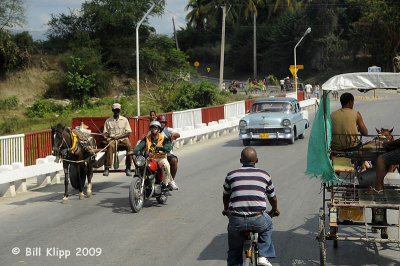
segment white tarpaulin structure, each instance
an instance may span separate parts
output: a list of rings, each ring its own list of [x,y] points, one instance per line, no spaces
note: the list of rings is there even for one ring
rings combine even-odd
[[[337,90],[360,89],[387,89],[389,88],[396,89],[400,88],[400,73],[380,72],[361,72],[357,73],[349,73],[337,75],[331,78],[322,85],[322,90]]]

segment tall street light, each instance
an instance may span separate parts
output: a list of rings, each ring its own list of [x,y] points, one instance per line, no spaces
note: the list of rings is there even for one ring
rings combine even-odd
[[[295,46],[294,49],[294,73],[295,71],[294,77],[295,81],[295,85],[296,99],[297,97],[297,73],[296,50],[297,46],[298,46],[305,36],[311,32],[311,28],[309,26],[301,38]]]
[[[136,72],[137,80],[136,78],[137,88],[137,115],[139,118],[140,114],[140,99],[139,80],[139,28],[148,15],[149,15],[154,8],[161,0],[155,0],[155,1],[153,4],[143,17],[139,22],[136,27]]]

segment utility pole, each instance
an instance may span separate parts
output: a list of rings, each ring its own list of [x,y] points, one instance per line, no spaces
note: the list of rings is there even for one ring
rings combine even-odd
[[[155,1],[150,8],[138,23],[136,27],[136,72],[137,96],[137,115],[139,118],[140,114],[140,91],[139,68],[139,28],[148,15],[149,15],[154,8],[161,0],[155,0]]]
[[[256,13],[257,12],[253,11],[253,78],[256,79],[257,77],[257,58],[256,41]]]
[[[176,45],[176,49],[179,50],[179,48],[177,36],[175,27],[174,18],[173,16],[172,18],[173,26],[175,39]]]
[[[223,88],[223,81],[224,63],[224,56],[225,38],[225,25],[226,9],[226,5],[222,6],[223,15],[222,16],[222,31],[221,42],[221,46],[220,65],[220,74],[219,85],[219,89],[222,90]]]

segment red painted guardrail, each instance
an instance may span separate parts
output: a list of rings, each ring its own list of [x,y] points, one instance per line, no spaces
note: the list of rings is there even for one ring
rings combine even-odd
[[[224,119],[224,105],[221,105],[217,106],[207,107],[201,108],[202,116],[202,123],[206,123],[207,124],[210,122],[215,121],[219,121],[220,119]]]
[[[36,159],[40,158],[44,158],[52,153],[51,140],[51,129],[47,129],[49,130],[45,130],[34,132],[24,134],[24,165],[27,166],[36,164]]]

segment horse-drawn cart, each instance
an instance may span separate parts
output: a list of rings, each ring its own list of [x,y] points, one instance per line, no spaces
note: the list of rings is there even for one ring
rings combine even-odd
[[[389,177],[385,178],[384,192],[378,193],[371,188],[375,181],[375,170],[374,166],[378,156],[386,152],[379,135],[357,136],[360,146],[352,150],[333,151],[330,147],[332,136],[331,125],[329,92],[352,89],[366,90],[379,89],[396,89],[400,87],[400,74],[392,73],[351,73],[334,76],[322,85],[323,95],[311,130],[307,158],[307,173],[320,178],[322,182],[322,206],[319,211],[319,229],[317,238],[319,242],[321,266],[326,264],[326,241],[331,239],[334,243],[334,247],[338,247],[338,241],[381,242],[390,243],[400,243],[400,186]],[[397,210],[396,223],[388,223],[387,210]],[[347,230],[339,230],[357,226],[359,230],[353,230],[350,235]],[[370,166],[365,167],[365,162],[370,162]],[[397,228],[397,232],[393,231],[392,227]],[[380,237],[375,234],[381,232]],[[353,236],[358,233],[362,236]]]
[[[104,166],[105,158],[105,147],[107,146],[107,142],[102,135],[104,127],[105,120],[109,117],[77,117],[72,119],[72,129],[78,128],[92,135],[96,141],[97,149],[95,150],[96,156],[94,164],[94,168],[99,170],[94,170],[94,172],[103,172],[102,166]],[[132,131],[129,137],[131,144],[134,147],[138,140],[142,138],[143,134],[147,134],[148,130],[149,120],[147,116],[138,117],[129,117],[127,118],[131,127]],[[126,157],[125,152],[126,148],[118,143],[117,148],[114,152],[113,161],[113,169],[108,170],[111,172],[121,172],[125,171],[125,168],[119,168],[120,161],[122,162],[123,158]]]

